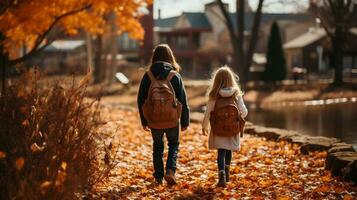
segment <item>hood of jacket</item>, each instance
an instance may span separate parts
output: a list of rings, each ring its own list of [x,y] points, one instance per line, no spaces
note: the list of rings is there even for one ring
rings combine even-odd
[[[223,97],[229,97],[233,95],[238,90],[235,88],[230,87],[228,88],[224,88],[220,89],[219,94]]]
[[[171,64],[167,62],[160,61],[158,62],[153,63],[150,69],[155,78],[160,79],[166,79],[171,70],[173,70],[173,68]]]

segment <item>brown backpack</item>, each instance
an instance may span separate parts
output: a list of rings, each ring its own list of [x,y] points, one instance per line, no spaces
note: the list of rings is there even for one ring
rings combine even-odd
[[[238,108],[237,102],[235,97],[231,97],[219,97],[216,101],[214,110],[211,112],[210,117],[210,121],[212,133],[218,136],[226,137],[235,136],[239,134],[240,133],[242,137],[243,135],[245,120],[241,117],[241,113]]]
[[[147,121],[150,128],[159,129],[163,129],[176,127],[178,125],[180,118],[182,109],[182,105],[176,98],[175,92],[170,82],[176,72],[171,71],[165,80],[160,80],[155,78],[151,71],[148,71],[147,73],[151,81],[150,87],[148,92],[148,96],[142,107],[144,116]]]

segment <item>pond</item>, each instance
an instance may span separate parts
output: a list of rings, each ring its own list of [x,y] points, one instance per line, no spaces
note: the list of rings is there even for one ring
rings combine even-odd
[[[357,102],[355,97],[350,100],[329,100],[309,101],[298,103],[293,103],[277,105],[271,105],[263,108],[257,107],[254,105],[248,105],[250,111],[247,117],[248,120],[256,124],[268,127],[272,127],[298,131],[303,134],[315,136],[323,136],[340,138],[343,141],[347,143],[353,144],[354,148],[357,149]]]

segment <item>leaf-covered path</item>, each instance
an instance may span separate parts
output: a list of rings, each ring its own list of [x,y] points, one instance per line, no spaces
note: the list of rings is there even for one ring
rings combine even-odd
[[[157,186],[152,176],[153,169],[152,164],[152,143],[151,134],[143,131],[140,125],[137,112],[111,108],[103,108],[104,118],[109,121],[103,128],[108,136],[114,136],[113,145],[117,153],[117,165],[110,177],[109,181],[99,185],[97,198],[102,199],[227,199],[323,199],[354,199],[357,194],[356,187],[332,177],[324,169],[324,160],[326,153],[315,153],[308,156],[301,155],[297,146],[282,142],[277,143],[246,135],[243,140],[241,152],[233,154],[231,170],[231,181],[225,189],[215,188],[217,177],[216,152],[207,149],[207,138],[200,133],[201,128],[199,124],[191,124],[190,129],[180,134],[180,146],[177,175],[178,185],[170,187],[165,184]],[[165,146],[165,158],[167,153],[167,146]]]

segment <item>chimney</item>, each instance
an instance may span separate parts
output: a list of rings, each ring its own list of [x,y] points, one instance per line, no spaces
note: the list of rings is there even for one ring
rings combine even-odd
[[[158,9],[158,19],[161,19],[161,9]]]

